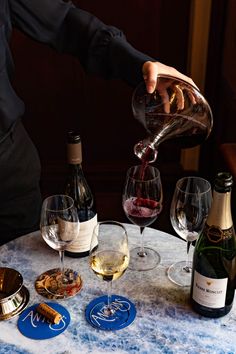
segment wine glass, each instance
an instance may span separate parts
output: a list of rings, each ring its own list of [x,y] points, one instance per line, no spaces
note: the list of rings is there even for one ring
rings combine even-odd
[[[128,169],[123,192],[122,203],[124,211],[128,219],[134,224],[139,226],[140,230],[140,246],[131,250],[129,268],[133,270],[143,271],[155,268],[160,263],[160,256],[156,250],[148,247],[144,247],[143,240],[143,235],[145,227],[153,223],[162,209],[162,198],[163,200],[161,177],[158,169],[149,165],[137,165],[131,167]]]
[[[41,212],[40,228],[42,237],[49,246],[59,252],[60,260],[60,268],[53,269],[49,270],[42,274],[36,279],[35,286],[36,289],[39,294],[50,299],[64,299],[73,296],[79,292],[82,286],[82,281],[79,274],[71,269],[64,269],[64,252],[68,245],[70,245],[76,238],[79,231],[80,225],[76,208],[75,208],[73,199],[66,195],[54,195],[44,199]]]
[[[171,204],[170,213],[170,218],[173,228],[181,238],[187,241],[187,256],[185,261],[176,262],[169,267],[168,272],[168,276],[171,281],[180,286],[190,286],[191,282],[192,262],[189,258],[189,252],[191,244],[197,239],[203,228],[211,205],[212,197],[211,186],[208,181],[200,177],[191,176],[189,177],[184,177],[177,181]]]
[[[114,221],[104,221],[97,224],[94,229],[90,248],[89,263],[91,268],[97,277],[107,282],[108,287],[108,291],[107,295],[96,298],[86,307],[86,318],[89,323],[95,327],[106,330],[112,330],[124,328],[134,320],[136,312],[134,305],[126,298],[121,296],[112,294],[112,282],[122,276],[128,267],[129,261],[129,256],[128,239],[126,229],[121,223]]]

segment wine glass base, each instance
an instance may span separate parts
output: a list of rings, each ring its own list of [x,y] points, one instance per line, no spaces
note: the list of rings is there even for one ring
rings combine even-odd
[[[179,261],[181,262],[177,262],[171,265],[168,270],[167,273],[169,280],[170,280],[177,285],[183,287],[188,287],[191,285],[192,267],[191,269],[192,265],[190,261],[190,266],[188,267],[189,271],[186,271],[185,269],[186,265],[186,261]]]
[[[35,288],[38,293],[48,299],[63,299],[72,297],[79,293],[82,287],[82,280],[79,274],[71,269],[65,269],[64,274],[64,280],[62,283],[62,277],[60,269],[56,268],[57,269],[52,269],[45,272],[38,277],[35,282]]]
[[[136,316],[136,309],[133,303],[128,299],[124,297],[117,295],[112,295],[110,299],[110,305],[112,310],[112,314],[108,315],[106,310],[108,297],[106,296],[102,296],[91,301],[86,308],[85,314],[87,322],[94,327],[104,330],[118,330],[128,326],[133,322]]]
[[[130,259],[128,268],[132,270],[141,271],[145,271],[154,269],[160,262],[161,258],[158,252],[150,248],[144,246],[144,250],[142,254],[141,251],[140,247],[136,247],[130,251]]]

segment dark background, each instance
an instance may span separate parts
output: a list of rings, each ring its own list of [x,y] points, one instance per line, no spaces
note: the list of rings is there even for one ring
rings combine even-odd
[[[42,175],[41,184],[43,196],[63,191],[67,171],[66,160],[66,132],[71,129],[78,129],[83,143],[83,169],[95,195],[99,219],[111,218],[122,221],[126,221],[121,204],[121,197],[126,171],[131,164],[139,163],[133,152],[133,145],[145,136],[145,131],[133,118],[131,110],[131,98],[133,89],[120,80],[107,81],[97,77],[92,77],[85,74],[77,59],[64,55],[60,55],[44,45],[34,42],[21,33],[14,31],[12,43],[16,68],[16,74],[14,84],[19,95],[26,102],[26,111],[23,121],[40,154],[42,165]],[[224,142],[234,142],[236,138],[235,132],[236,106],[236,73],[235,69],[236,39],[235,21],[233,17],[236,12],[236,2],[224,0],[213,0],[212,10],[205,95],[212,107],[214,118],[214,128],[210,138],[201,148],[200,165],[199,171],[184,171],[180,162],[180,150],[170,142],[163,144],[160,149],[158,159],[155,164],[161,171],[164,193],[164,210],[153,226],[165,231],[173,232],[169,222],[169,205],[176,179],[185,174],[198,174],[212,181],[215,174],[223,165],[218,146]],[[188,39],[190,22],[190,0],[134,0],[113,2],[106,0],[83,0],[74,2],[79,6],[91,12],[105,22],[122,29],[133,46],[155,58],[187,74]]]

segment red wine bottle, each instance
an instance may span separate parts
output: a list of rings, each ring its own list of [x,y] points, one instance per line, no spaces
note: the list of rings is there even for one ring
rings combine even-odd
[[[211,209],[207,218],[205,226],[195,246],[193,261],[193,268],[191,290],[191,302],[194,310],[203,316],[215,318],[225,315],[231,310],[234,298],[236,273],[235,265],[236,257],[236,238],[231,213],[231,190],[233,182],[232,177],[229,173],[223,172],[217,174],[214,185],[213,196],[213,201]]]
[[[73,131],[69,131],[67,138],[67,147],[68,173],[65,190],[65,194],[66,194],[73,198],[78,213],[80,224],[80,230],[76,241],[69,246],[65,252],[66,255],[72,257],[83,257],[88,256],[89,252],[93,229],[97,223],[97,216],[94,199],[93,195],[84,175],[82,167],[82,145],[80,135]]]

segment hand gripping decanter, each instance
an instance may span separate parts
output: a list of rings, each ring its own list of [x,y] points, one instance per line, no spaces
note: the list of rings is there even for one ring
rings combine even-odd
[[[213,124],[213,119],[211,109],[206,100],[197,88],[186,82],[170,76],[162,75],[157,77],[157,83],[155,91],[151,94],[147,93],[144,81],[138,85],[133,94],[132,101],[132,108],[135,119],[138,119],[145,128],[148,134],[147,138],[137,143],[134,147],[134,153],[143,161],[150,163],[156,160],[158,148],[159,144],[166,140],[173,139],[179,139],[182,148],[193,147],[202,143],[210,134]]]

